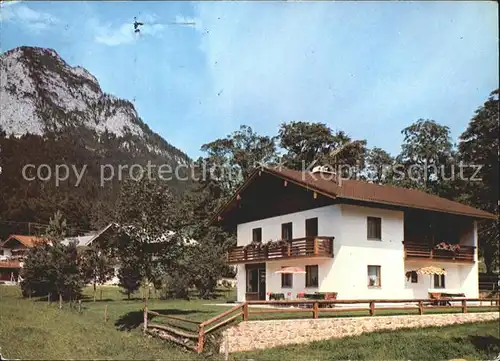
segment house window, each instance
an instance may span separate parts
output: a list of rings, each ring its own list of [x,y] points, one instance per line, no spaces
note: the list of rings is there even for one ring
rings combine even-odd
[[[319,275],[318,269],[318,265],[307,265],[306,268],[306,287],[318,287],[318,273]]]
[[[288,222],[290,223],[286,223],[282,224],[281,233],[281,239],[284,240],[289,240],[293,239],[292,228],[292,222]]]
[[[367,267],[368,275],[368,287],[381,287],[381,267],[376,265],[370,265]]]
[[[435,273],[434,278],[434,288],[445,288],[445,275],[436,275]]]
[[[309,219],[306,219],[306,237],[314,237],[318,236],[318,218],[313,218]]]
[[[257,243],[262,242],[262,228],[256,228],[252,230],[252,242]]]
[[[379,240],[381,240],[381,218],[375,217],[367,217],[367,235],[368,239]]]
[[[408,282],[414,283],[418,283],[418,275],[416,271],[410,271],[406,273],[406,277]]]
[[[281,274],[281,287],[284,288],[292,288],[293,286],[293,274]],[[285,266],[281,267],[283,268],[287,267]]]

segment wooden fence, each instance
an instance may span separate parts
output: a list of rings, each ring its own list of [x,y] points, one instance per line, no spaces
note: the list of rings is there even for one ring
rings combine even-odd
[[[391,300],[386,299],[376,300],[290,300],[268,301],[249,301],[239,304],[228,310],[204,322],[199,322],[159,313],[144,308],[144,332],[155,334],[155,330],[160,330],[165,332],[164,338],[179,344],[198,353],[203,352],[207,336],[214,331],[235,321],[239,320],[248,321],[252,315],[260,315],[264,314],[275,315],[280,315],[282,320],[284,315],[289,318],[288,313],[310,314],[313,319],[319,318],[320,314],[344,313],[348,316],[353,316],[353,312],[365,311],[371,316],[376,315],[378,311],[402,311],[415,310],[420,315],[424,315],[426,310],[450,310],[459,309],[463,313],[467,313],[469,309],[483,309],[500,311],[500,298],[471,298],[463,299],[441,298],[437,299],[413,299]],[[188,331],[184,327],[154,323],[150,322],[149,315],[160,317],[182,324],[196,325],[198,332]],[[253,308],[248,306],[269,306],[266,308]],[[338,307],[343,305],[359,305],[356,307]]]
[[[500,290],[500,275],[497,275],[479,274],[479,290],[485,292],[492,291],[496,291]]]

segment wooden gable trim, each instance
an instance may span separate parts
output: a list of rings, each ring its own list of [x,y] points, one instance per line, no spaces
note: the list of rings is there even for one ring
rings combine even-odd
[[[328,198],[336,199],[335,195],[325,192],[304,182],[300,182],[295,180],[280,173],[274,171],[270,168],[263,167],[261,168],[257,168],[252,172],[247,180],[241,185],[236,190],[229,200],[217,210],[212,218],[210,219],[209,224],[217,223],[224,219],[224,217],[222,217],[222,213],[233,203],[238,200],[239,196],[241,199],[241,194],[253,181],[256,176],[261,176],[263,172],[278,178],[283,179],[286,183],[285,187],[290,183],[291,183],[306,189],[322,195]]]
[[[326,192],[305,182],[300,182],[295,180],[280,173],[274,172],[273,169],[269,168],[264,168],[264,169],[267,173],[282,179],[290,183],[296,184],[297,185],[308,190],[315,192],[324,196],[333,199],[337,199],[336,195]]]
[[[361,198],[351,197],[338,197],[338,199],[341,203],[346,204],[355,205],[363,207],[377,208],[382,209],[392,210],[404,212],[408,211],[417,210],[430,213],[434,213],[447,215],[458,216],[479,221],[484,221],[494,219],[492,218],[486,218],[460,212],[452,211],[438,210],[428,207],[418,207],[406,205],[396,204],[398,203],[376,200],[378,201],[372,201]]]
[[[12,240],[18,241],[17,242],[25,247],[29,248],[30,246],[25,243],[20,239],[19,239],[14,235],[10,235],[1,245],[2,247],[7,248],[6,245]]]

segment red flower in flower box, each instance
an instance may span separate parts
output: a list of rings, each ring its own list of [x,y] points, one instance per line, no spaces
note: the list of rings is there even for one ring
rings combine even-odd
[[[287,292],[287,296],[291,296],[292,293],[291,292]]]

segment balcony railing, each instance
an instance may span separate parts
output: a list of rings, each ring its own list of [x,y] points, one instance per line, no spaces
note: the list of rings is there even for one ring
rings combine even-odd
[[[280,246],[270,246],[264,245],[260,247],[244,246],[234,247],[228,252],[227,259],[228,263],[250,263],[290,259],[312,257],[329,258],[333,257],[333,237],[307,237],[284,241],[284,245]]]
[[[410,259],[428,259],[448,261],[470,262],[474,262],[475,247],[472,246],[460,245],[460,249],[453,251],[448,250],[436,249],[428,244],[420,243],[409,242],[405,241],[404,244],[405,258]]]
[[[6,260],[0,260],[0,269],[4,268],[13,269],[21,268],[21,264],[18,260],[8,259]]]

